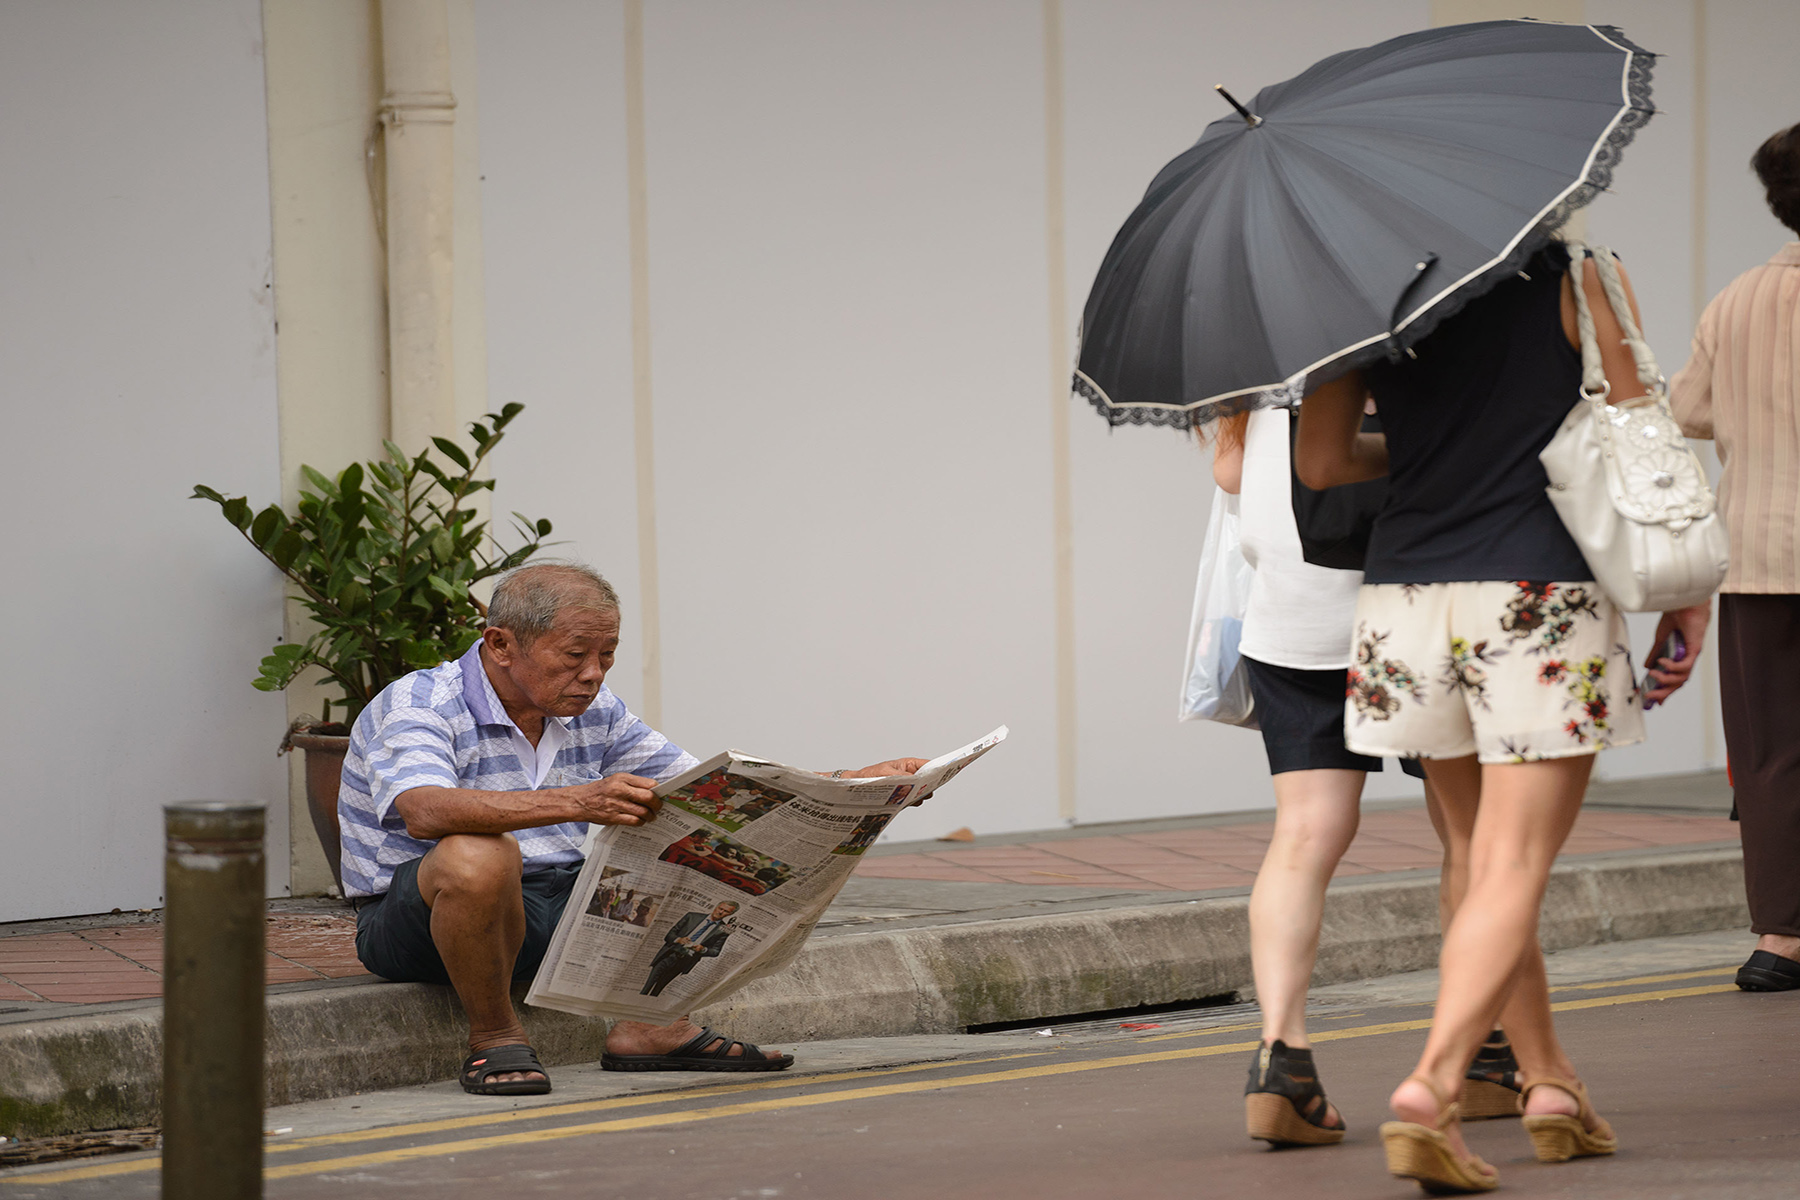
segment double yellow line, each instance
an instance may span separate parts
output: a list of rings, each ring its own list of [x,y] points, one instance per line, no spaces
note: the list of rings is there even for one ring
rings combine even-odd
[[[1260,1043],[1248,1041],[1186,1048],[1149,1051],[1089,1060],[1042,1064],[685,1109],[419,1145],[268,1167],[265,1180],[359,1169],[509,1146],[529,1145],[605,1133],[620,1132],[938,1090],[996,1084],[1243,1052]],[[832,1084],[866,1078],[953,1069],[1041,1056],[1035,1052],[980,1059],[969,1059],[778,1079],[516,1110],[287,1140],[266,1147],[269,1154],[448,1132],[454,1130],[633,1107],[685,1102],[748,1092]],[[55,1171],[9,1176],[0,1181],[40,1186],[156,1170],[160,1158],[138,1158]],[[1553,1011],[1566,1011],[1664,1000],[1731,991],[1735,985],[1722,983],[1568,1000],[1552,1004]],[[1430,1018],[1323,1031],[1311,1036],[1317,1042],[1376,1036],[1427,1029],[1431,1023]],[[1721,976],[1725,972],[1708,970],[1570,986],[1596,989]],[[1236,1025],[1139,1039],[1149,1041],[1218,1035],[1256,1026]]]

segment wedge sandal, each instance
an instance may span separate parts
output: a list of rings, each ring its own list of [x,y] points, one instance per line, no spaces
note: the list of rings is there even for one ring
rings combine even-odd
[[[1259,1046],[1251,1061],[1245,1099],[1247,1136],[1276,1146],[1333,1145],[1342,1141],[1347,1128],[1341,1114],[1334,1114],[1320,1083],[1310,1050],[1289,1047],[1278,1039],[1271,1044]]]
[[[1420,1082],[1431,1092],[1440,1112],[1435,1127],[1404,1121],[1390,1121],[1382,1124],[1379,1130],[1390,1174],[1416,1181],[1426,1193],[1434,1195],[1487,1192],[1497,1187],[1498,1175],[1494,1168],[1475,1155],[1459,1156],[1444,1132],[1459,1121],[1459,1103],[1445,1103],[1444,1096],[1430,1080],[1414,1074],[1408,1080]]]
[[[1460,1096],[1460,1118],[1464,1121],[1520,1116],[1522,1103],[1518,1064],[1509,1041],[1503,1031],[1495,1029],[1479,1050],[1467,1072]]]
[[[1597,1115],[1591,1104],[1584,1084],[1555,1078],[1533,1080],[1525,1087],[1521,1103],[1538,1087],[1549,1086],[1567,1092],[1579,1102],[1579,1113],[1575,1116],[1560,1114],[1523,1115],[1522,1121],[1532,1140],[1537,1159],[1545,1163],[1561,1163],[1577,1157],[1611,1155],[1617,1150],[1617,1139],[1609,1124]]]

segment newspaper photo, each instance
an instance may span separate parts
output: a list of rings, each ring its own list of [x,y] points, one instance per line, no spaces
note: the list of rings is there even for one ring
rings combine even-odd
[[[656,819],[645,826],[607,826],[598,834],[527,998],[529,1004],[586,1015],[603,1015],[663,1024],[722,998],[754,979],[774,973],[791,962],[864,853],[898,812],[929,797],[1008,735],[1004,725],[986,736],[924,765],[912,776],[837,779],[730,750],[655,788],[664,803]]]

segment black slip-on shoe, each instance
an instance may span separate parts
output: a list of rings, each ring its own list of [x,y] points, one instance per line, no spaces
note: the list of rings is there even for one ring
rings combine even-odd
[[[1736,973],[1736,987],[1746,991],[1769,992],[1800,989],[1800,962],[1766,951],[1756,950]]]

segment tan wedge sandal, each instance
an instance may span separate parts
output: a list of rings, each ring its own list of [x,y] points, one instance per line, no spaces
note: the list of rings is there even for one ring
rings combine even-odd
[[[1498,1171],[1477,1156],[1462,1157],[1456,1153],[1444,1131],[1459,1120],[1459,1103],[1446,1103],[1446,1098],[1433,1082],[1420,1075],[1411,1075],[1408,1080],[1422,1083],[1433,1094],[1439,1113],[1435,1128],[1412,1122],[1388,1121],[1379,1127],[1389,1170],[1396,1177],[1414,1179],[1427,1194],[1437,1195],[1491,1191],[1498,1186]]]
[[[1531,1137],[1537,1157],[1543,1163],[1562,1163],[1572,1158],[1614,1154],[1617,1148],[1617,1140],[1609,1124],[1597,1115],[1591,1104],[1584,1084],[1555,1078],[1544,1078],[1531,1081],[1525,1086],[1520,1099],[1521,1110],[1534,1088],[1549,1086],[1565,1091],[1578,1101],[1579,1111],[1577,1116],[1561,1114],[1524,1115],[1521,1121]]]

